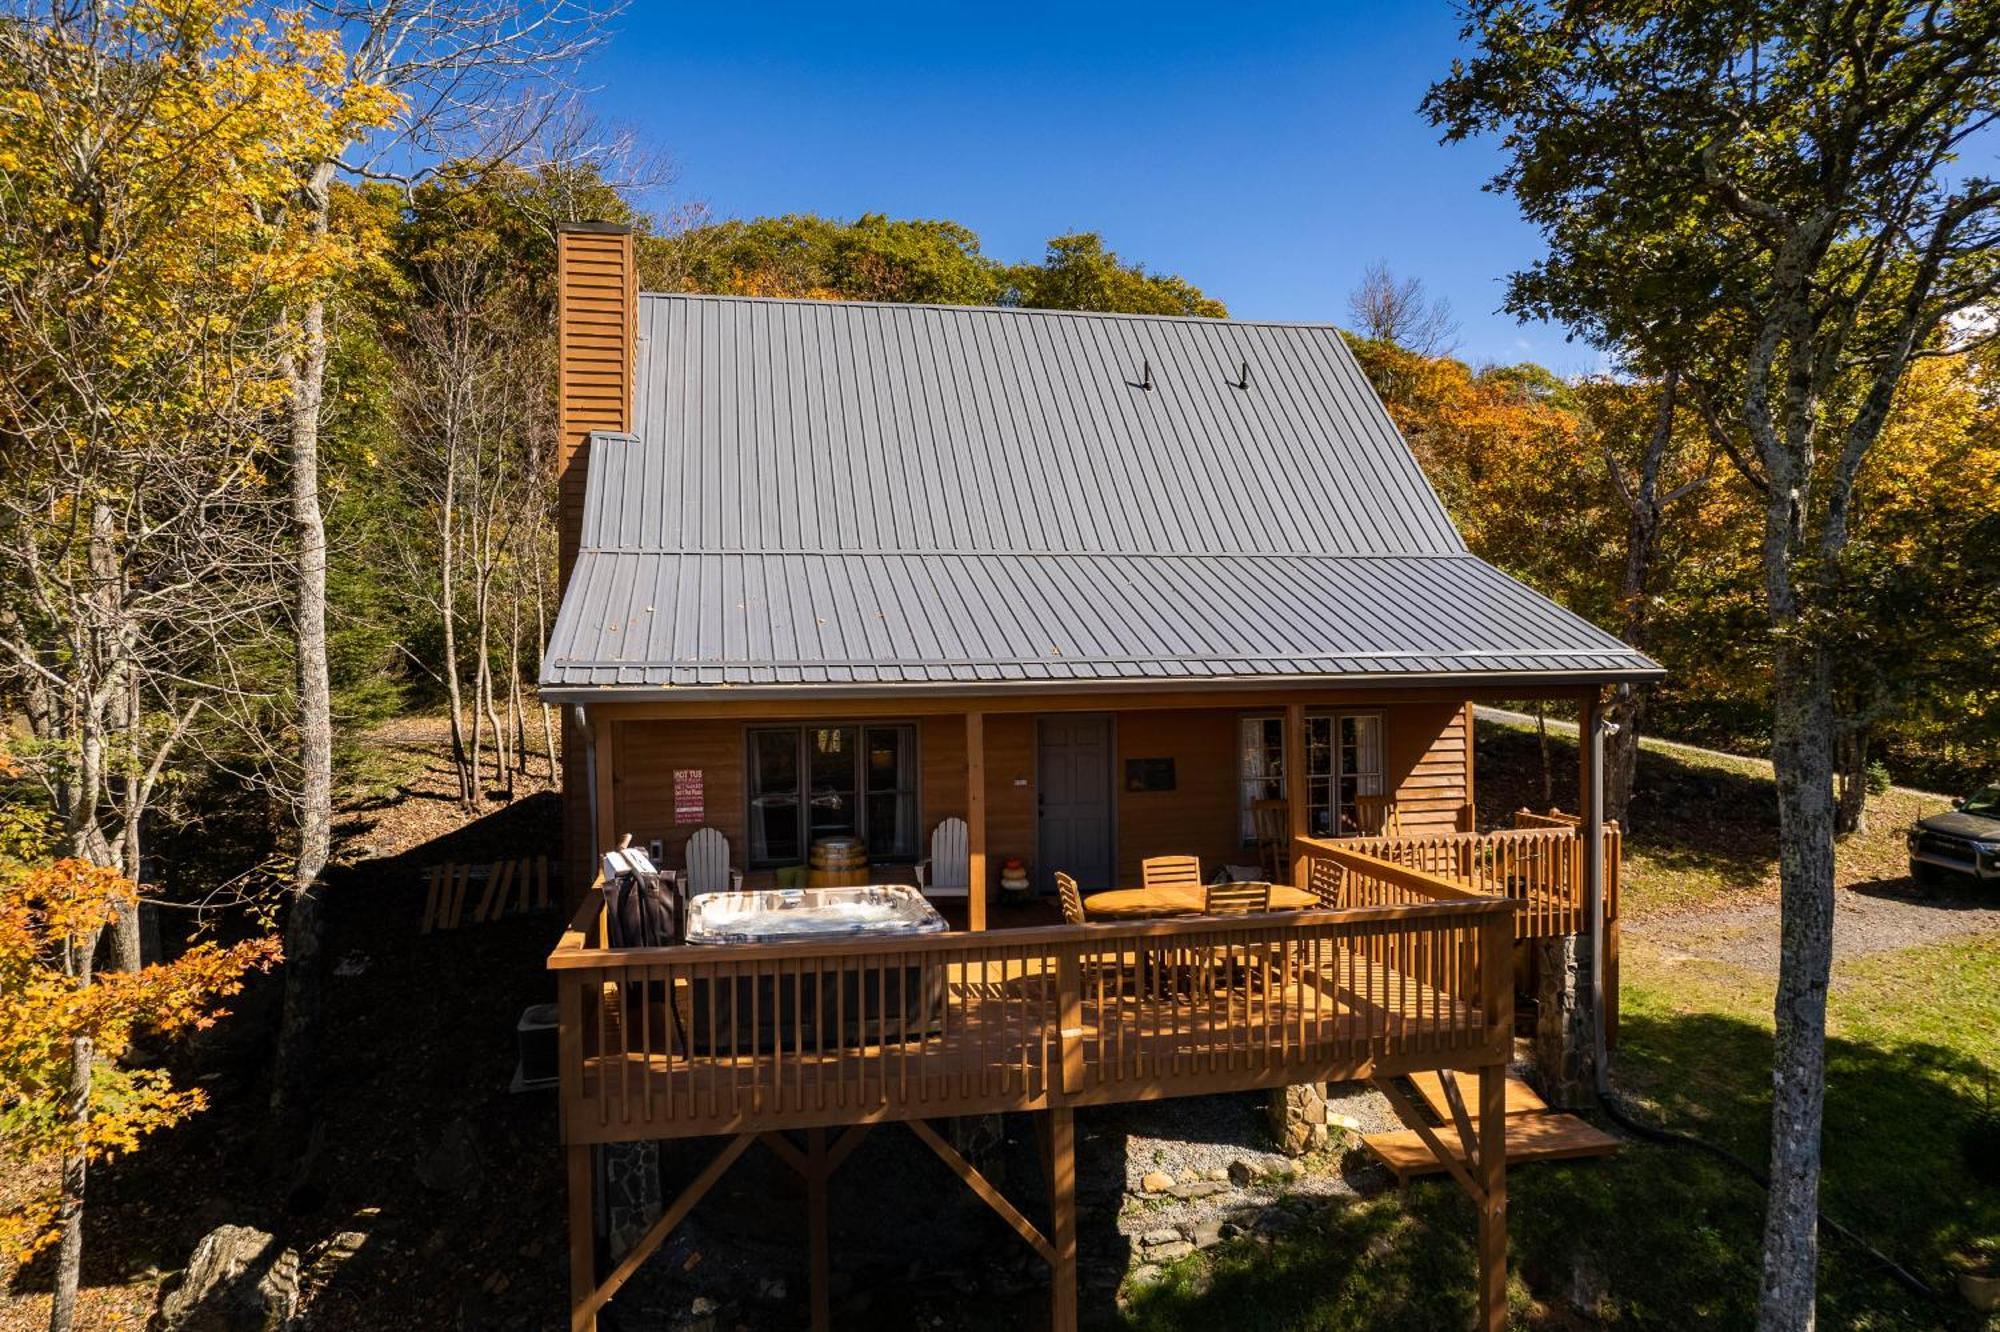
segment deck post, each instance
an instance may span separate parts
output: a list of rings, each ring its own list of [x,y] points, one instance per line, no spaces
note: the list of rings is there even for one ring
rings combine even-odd
[[[1479,1068],[1479,1131],[1478,1183],[1480,1188],[1478,1250],[1479,1327],[1482,1332],[1504,1332],[1507,1324],[1507,1275],[1505,1098],[1507,1068],[1505,1064],[1485,1064]]]
[[[1283,776],[1288,805],[1291,845],[1296,848],[1298,840],[1308,835],[1308,807],[1305,709],[1303,703],[1290,703],[1286,709],[1283,734]],[[1295,856],[1292,862],[1292,884],[1303,888],[1306,875],[1303,857]]]
[[[594,1205],[594,1149],[589,1144],[571,1144],[567,1150],[569,1252],[572,1332],[597,1332],[596,1312],[587,1305],[597,1288]]]
[[[593,763],[591,804],[595,821],[596,854],[592,862],[593,873],[604,854],[614,849],[617,844],[615,798],[614,790],[615,774],[613,749],[620,723],[602,721],[590,716],[591,758]]]
[[[973,932],[986,929],[988,879],[987,864],[986,790],[983,712],[972,711],[965,714],[966,736],[966,756],[968,855],[969,878],[968,895],[968,926]]]
[[[810,1234],[810,1279],[811,1325],[815,1332],[826,1332],[830,1327],[830,1265],[829,1190],[831,1169],[824,1128],[814,1127],[807,1131],[808,1146],[806,1175]]]
[[[1076,1182],[1074,1112],[1068,1104],[1056,1104],[1049,1111],[1049,1168],[1051,1216],[1051,1243],[1054,1255],[1051,1265],[1051,1327],[1054,1332],[1074,1332],[1078,1324],[1077,1260],[1078,1246],[1075,1211]]]

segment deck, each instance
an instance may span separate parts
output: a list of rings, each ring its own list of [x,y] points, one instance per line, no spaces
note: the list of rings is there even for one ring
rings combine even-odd
[[[603,947],[602,904],[593,896],[548,961],[559,988],[561,1125],[572,1168],[573,1328],[589,1329],[597,1311],[742,1151],[762,1141],[802,1172],[823,1202],[825,1178],[859,1126],[905,1121],[1053,1265],[1054,1325],[1074,1325],[1073,1111],[1081,1106],[1440,1070],[1478,1074],[1479,1134],[1461,1122],[1461,1153],[1476,1164],[1453,1169],[1480,1207],[1483,1308],[1504,1312],[1504,1068],[1511,1051],[1516,902],[1326,840],[1298,839],[1299,882],[1323,905],[1310,911],[797,943],[618,950]],[[729,1139],[713,1165],[606,1278],[593,1248],[590,1152],[597,1143],[699,1136]],[[927,1125],[933,1118],[1021,1111],[1045,1116],[1052,1214],[1046,1233],[1029,1222]],[[814,1215],[815,1269],[824,1261],[825,1217]],[[854,1125],[829,1154],[825,1130]]]

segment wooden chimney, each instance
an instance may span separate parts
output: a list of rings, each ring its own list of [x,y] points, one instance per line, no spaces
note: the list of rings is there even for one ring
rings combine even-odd
[[[557,236],[557,463],[560,490],[558,566],[561,585],[566,588],[580,546],[591,432],[629,432],[633,423],[633,385],[638,301],[633,239],[629,226],[588,222],[561,226]],[[574,907],[593,878],[595,864],[588,745],[572,709],[562,710],[564,878],[564,901]]]

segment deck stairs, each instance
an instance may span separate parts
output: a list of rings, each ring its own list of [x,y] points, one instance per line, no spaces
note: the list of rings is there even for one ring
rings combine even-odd
[[[1619,1151],[1621,1141],[1571,1114],[1554,1110],[1524,1081],[1510,1074],[1506,1084],[1506,1155],[1510,1166],[1540,1161],[1573,1159],[1609,1155]],[[1396,1176],[1399,1187],[1406,1187],[1412,1177],[1446,1172],[1448,1168],[1416,1129],[1405,1130],[1365,1135],[1362,1144]],[[1422,1070],[1408,1077],[1422,1103],[1443,1125],[1451,1125],[1453,1116],[1440,1073]],[[1440,1143],[1462,1164],[1466,1158],[1457,1134],[1448,1130],[1435,1135]]]

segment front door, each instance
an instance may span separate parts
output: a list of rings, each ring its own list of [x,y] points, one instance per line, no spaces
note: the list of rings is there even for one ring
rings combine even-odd
[[[1054,892],[1054,874],[1059,870],[1073,875],[1085,892],[1113,887],[1113,841],[1111,719],[1105,716],[1055,715],[1038,718],[1038,882],[1042,892]]]

